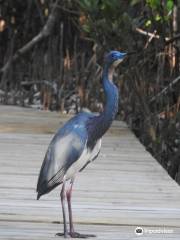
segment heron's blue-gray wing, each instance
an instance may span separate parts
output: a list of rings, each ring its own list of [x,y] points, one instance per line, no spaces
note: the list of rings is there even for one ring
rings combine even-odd
[[[47,193],[61,183],[65,174],[67,170],[74,162],[78,160],[82,153],[84,148],[87,141],[87,134],[86,129],[84,124],[86,119],[84,115],[79,115],[72,119],[62,128],[58,131],[52,140],[48,148],[46,155],[41,168],[37,186],[38,198],[42,195]]]

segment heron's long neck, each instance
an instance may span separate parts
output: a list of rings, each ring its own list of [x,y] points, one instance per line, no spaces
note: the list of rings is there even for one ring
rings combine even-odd
[[[94,121],[93,126],[91,126],[91,130],[92,135],[91,135],[94,140],[101,138],[111,125],[111,124],[115,117],[118,110],[118,91],[117,87],[113,84],[112,79],[114,70],[111,66],[105,65],[103,72],[103,87],[105,94],[106,102],[104,108],[104,110],[99,116],[95,117],[93,121]]]
[[[113,67],[106,65],[105,66],[103,72],[103,87],[105,94],[106,102],[104,107],[104,111],[100,114],[100,118],[107,127],[109,128],[111,124],[115,117],[118,110],[118,91],[117,87],[113,84],[113,79],[114,67]],[[105,132],[108,129],[104,129]]]

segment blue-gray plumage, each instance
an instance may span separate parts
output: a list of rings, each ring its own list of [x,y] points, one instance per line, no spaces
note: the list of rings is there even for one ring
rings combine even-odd
[[[71,204],[71,194],[73,182],[75,177],[78,172],[85,168],[86,165],[97,157],[100,151],[101,145],[101,139],[105,132],[107,131],[115,117],[118,110],[118,89],[112,82],[113,77],[114,67],[122,61],[126,54],[116,51],[111,51],[105,58],[105,63],[103,71],[103,86],[106,98],[106,102],[103,113],[97,115],[90,112],[81,112],[71,119],[61,128],[56,133],[49,146],[43,163],[40,172],[37,187],[37,199],[39,199],[41,195],[48,193],[58,185],[62,184],[61,197],[64,225],[64,232],[62,235],[65,237],[70,236],[74,238],[80,238],[91,237],[95,235],[83,235],[75,232],[73,226]],[[67,197],[69,216],[70,231],[68,233],[67,229],[65,207],[65,194]],[[65,187],[66,180],[70,180],[70,186],[67,191]]]

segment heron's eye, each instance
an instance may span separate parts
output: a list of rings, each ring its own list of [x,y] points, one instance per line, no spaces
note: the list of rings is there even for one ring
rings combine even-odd
[[[116,54],[113,53],[112,55],[112,59],[115,60],[117,58]]]

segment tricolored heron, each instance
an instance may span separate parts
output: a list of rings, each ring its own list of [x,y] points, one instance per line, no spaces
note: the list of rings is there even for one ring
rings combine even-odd
[[[120,63],[127,54],[117,51],[112,51],[106,55],[103,72],[103,86],[106,98],[106,103],[103,112],[97,115],[90,112],[81,112],[72,118],[61,128],[57,132],[53,138],[49,146],[44,159],[40,172],[37,187],[37,200],[43,195],[48,193],[62,183],[62,187],[60,195],[62,207],[64,228],[64,232],[57,235],[62,235],[66,238],[69,236],[73,238],[83,238],[95,236],[93,235],[80,234],[74,231],[72,216],[71,199],[72,188],[75,177],[78,172],[85,168],[87,164],[94,160],[99,154],[101,146],[101,139],[105,132],[107,131],[115,117],[118,110],[118,89],[113,83],[113,74],[115,66]],[[70,230],[68,232],[67,228],[65,206],[66,196],[67,198]],[[70,184],[68,188],[66,188],[66,181],[70,180]]]

